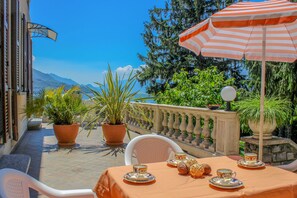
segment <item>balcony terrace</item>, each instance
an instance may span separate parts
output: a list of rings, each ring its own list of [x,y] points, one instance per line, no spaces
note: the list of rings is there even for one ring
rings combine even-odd
[[[87,137],[88,131],[81,129],[76,140],[77,144],[73,149],[58,148],[52,125],[43,122],[41,130],[28,130],[13,153],[16,154],[25,154],[31,156],[31,162],[28,173],[30,175],[44,183],[56,189],[66,189],[93,188],[103,171],[109,167],[120,166],[124,165],[124,153],[125,147],[129,141],[127,135],[124,140],[125,144],[119,147],[111,147],[104,144],[101,126],[94,130]],[[132,139],[140,134],[155,133],[171,138],[189,154],[198,157],[218,156],[238,153],[239,132],[237,115],[233,112],[216,111],[200,108],[189,108],[174,106],[143,103],[140,104],[147,114],[151,121],[138,120],[127,115],[126,120]],[[230,146],[232,146],[237,150],[233,151]],[[38,196],[33,193],[33,197]],[[230,138],[221,138],[228,136]]]

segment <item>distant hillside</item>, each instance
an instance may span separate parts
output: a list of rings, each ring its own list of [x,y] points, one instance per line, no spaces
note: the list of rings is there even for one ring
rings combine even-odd
[[[49,75],[57,81],[58,81],[65,84],[73,85],[77,85],[79,84],[71,79],[65,78],[58,76],[55,74],[50,73]]]
[[[40,90],[48,88],[56,88],[62,85],[65,85],[66,89],[68,89],[74,85],[78,85],[80,86],[83,93],[90,93],[89,89],[87,88],[97,89],[96,87],[90,84],[84,85],[78,83],[71,79],[59,76],[55,74],[49,73],[51,74],[47,74],[35,69],[33,69],[33,89],[34,93],[38,93]],[[140,94],[145,94],[145,87],[141,87],[141,85],[137,82],[134,87],[134,91],[140,90]]]
[[[34,93],[36,93],[42,89],[49,88],[56,88],[64,84],[59,81],[58,81],[51,76],[51,75],[43,73],[35,69],[33,69],[33,89]]]

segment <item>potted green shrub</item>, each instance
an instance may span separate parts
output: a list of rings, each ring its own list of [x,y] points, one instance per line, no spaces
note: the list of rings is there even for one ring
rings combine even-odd
[[[53,126],[56,138],[57,138],[59,146],[72,146],[75,144],[75,140],[78,134],[79,128],[79,123],[77,123],[80,115],[84,112],[85,108],[82,102],[82,96],[80,93],[80,89],[78,86],[74,86],[65,92],[64,87],[65,86],[61,86],[60,88],[47,90],[45,94],[45,108],[44,110],[50,121],[54,124]]]
[[[103,133],[105,138],[106,144],[111,145],[117,145],[122,144],[126,133],[126,126],[124,120],[126,113],[131,115],[141,115],[145,117],[143,112],[138,108],[136,107],[137,105],[130,103],[133,101],[141,101],[146,98],[137,97],[139,91],[133,91],[136,81],[136,77],[131,71],[126,81],[124,77],[120,77],[117,73],[113,74],[109,65],[105,78],[104,83],[96,83],[98,86],[98,90],[90,88],[91,93],[90,99],[90,103],[86,117],[91,113],[93,114],[93,118],[89,121],[89,125],[96,124],[101,120],[103,121],[102,126]]]
[[[264,113],[263,137],[263,139],[272,139],[272,133],[276,127],[285,124],[288,120],[290,115],[291,109],[290,102],[285,99],[274,97],[269,98],[265,98]],[[257,139],[259,138],[260,106],[260,96],[250,98],[237,102],[237,111],[240,117],[241,122],[247,123],[250,128],[253,132],[253,137]]]
[[[24,110],[24,114],[25,113],[28,120],[28,129],[37,129],[41,127],[43,114],[44,113],[45,99],[45,90],[41,90],[39,93],[34,96],[30,96],[27,101],[26,106]]]

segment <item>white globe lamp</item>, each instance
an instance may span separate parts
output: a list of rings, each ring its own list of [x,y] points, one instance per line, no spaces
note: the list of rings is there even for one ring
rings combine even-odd
[[[230,86],[228,86],[224,87],[221,91],[221,96],[223,100],[227,103],[226,110],[227,111],[231,111],[231,103],[236,97],[236,91],[234,87]]]

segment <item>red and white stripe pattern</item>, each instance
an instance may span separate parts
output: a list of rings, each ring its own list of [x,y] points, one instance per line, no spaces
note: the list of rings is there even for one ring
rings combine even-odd
[[[297,58],[297,3],[283,1],[251,2],[247,2],[234,4],[215,14],[208,19],[187,30],[180,35],[180,45],[194,52],[198,55],[201,54],[208,57],[218,57],[236,59],[240,60],[244,57],[249,60],[262,60],[262,49],[263,27],[266,26],[266,61],[294,62]]]

